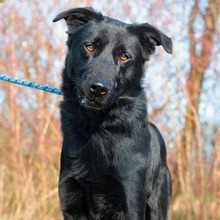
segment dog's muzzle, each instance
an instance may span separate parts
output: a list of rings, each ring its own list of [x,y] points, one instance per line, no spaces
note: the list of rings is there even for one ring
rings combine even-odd
[[[87,109],[97,111],[102,109],[105,107],[105,103],[104,100],[106,100],[106,96],[109,94],[110,86],[108,82],[108,81],[98,77],[97,77],[90,79],[90,80],[86,87],[86,91],[85,91],[82,93],[79,93],[79,97],[81,105]],[[83,95],[83,93],[84,93],[87,95]]]
[[[82,97],[81,99],[80,97],[80,102],[83,107],[90,110],[97,111],[103,109],[104,106],[99,102],[94,100],[87,97]]]

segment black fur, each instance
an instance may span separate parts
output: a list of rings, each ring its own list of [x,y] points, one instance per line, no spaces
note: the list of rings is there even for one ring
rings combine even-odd
[[[61,117],[63,137],[63,145],[61,159],[61,165],[59,185],[59,195],[65,220],[142,220],[147,219],[154,220],[158,219],[163,220],[167,219],[168,211],[171,195],[171,183],[170,176],[166,161],[166,150],[164,142],[157,128],[152,124],[148,122],[147,116],[146,97],[141,85],[142,81],[144,64],[155,50],[155,46],[162,45],[168,53],[172,53],[172,40],[150,24],[126,24],[96,12],[91,8],[77,8],[61,13],[55,18],[54,22],[64,18],[68,26],[68,48],[63,75],[62,89],[64,94],[64,99],[61,105]],[[88,51],[91,47],[93,51]]]

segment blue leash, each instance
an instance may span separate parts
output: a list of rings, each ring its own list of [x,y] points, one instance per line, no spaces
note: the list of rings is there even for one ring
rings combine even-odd
[[[48,92],[53,93],[60,95],[63,95],[63,92],[59,89],[52,87],[50,87],[46,85],[35,83],[23,80],[16,79],[2,75],[0,75],[0,80],[2,80],[16,84],[18,84],[24,86],[30,87],[41,90]]]

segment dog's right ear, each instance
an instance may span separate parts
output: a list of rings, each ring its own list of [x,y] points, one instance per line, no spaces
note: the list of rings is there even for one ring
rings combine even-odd
[[[100,21],[104,19],[101,13],[96,13],[92,7],[85,7],[83,8],[76,8],[65,11],[59,14],[54,18],[53,22],[56,22],[62,19],[65,19],[68,26],[68,30],[67,33],[70,34],[74,33],[74,30],[76,30],[76,28],[81,26],[89,22],[90,21]]]

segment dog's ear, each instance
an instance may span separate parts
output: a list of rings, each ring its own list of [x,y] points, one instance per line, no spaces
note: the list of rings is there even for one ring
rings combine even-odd
[[[136,24],[128,26],[128,30],[132,33],[136,35],[139,39],[143,49],[144,49],[145,52],[148,52],[148,54],[145,53],[148,57],[149,53],[152,54],[155,52],[155,46],[157,46],[162,45],[166,52],[172,54],[173,48],[172,40],[156,28],[152,26],[147,23],[143,23],[145,24],[136,25]]]
[[[67,11],[65,11],[59,14],[54,18],[53,22],[56,22],[62,19],[65,19],[68,26],[68,30],[67,33],[69,34],[73,33],[76,28],[81,26],[85,24],[90,21],[100,21],[104,19],[101,13],[96,13],[92,7],[85,7],[83,8],[74,8]]]

